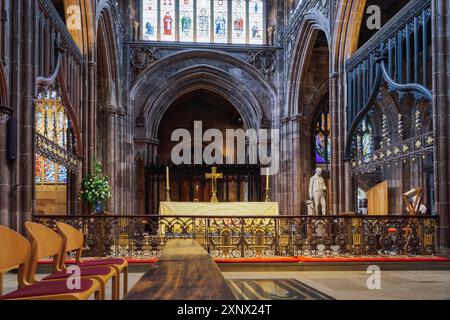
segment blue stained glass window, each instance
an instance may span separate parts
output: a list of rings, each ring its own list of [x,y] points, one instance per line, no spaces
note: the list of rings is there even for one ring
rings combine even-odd
[[[58,179],[58,183],[63,184],[67,183],[67,169],[63,166],[60,165],[59,168]]]
[[[47,159],[45,159],[44,162],[44,183],[53,183],[56,181],[55,176],[55,164],[51,161]]]
[[[142,29],[141,27],[142,33],[142,40],[148,40],[153,41],[157,40],[158,12],[158,0],[142,0]]]
[[[331,128],[330,115],[327,111],[321,113],[319,119],[317,120],[316,127],[315,139],[314,143],[316,156],[315,157],[316,163],[319,164],[329,163],[331,159],[331,145],[330,130]]]
[[[228,0],[214,0],[214,42],[219,43],[224,43],[228,42],[228,25],[227,21],[228,17]]]
[[[250,44],[263,44],[264,25],[263,4],[263,0],[251,0],[249,4],[249,17],[250,39]]]

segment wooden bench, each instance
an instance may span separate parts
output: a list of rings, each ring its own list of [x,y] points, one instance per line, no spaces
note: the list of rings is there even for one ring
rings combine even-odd
[[[136,284],[124,299],[127,300],[236,300],[225,280],[217,265],[203,248],[194,240],[169,240],[166,245],[158,262],[152,266]]]

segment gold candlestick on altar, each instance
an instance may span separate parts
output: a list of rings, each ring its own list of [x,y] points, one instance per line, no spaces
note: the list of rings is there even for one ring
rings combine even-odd
[[[212,172],[210,173],[206,173],[205,175],[206,179],[211,179],[211,198],[210,202],[214,202],[215,203],[219,202],[217,195],[217,179],[223,179],[223,174],[221,173],[217,173],[217,167],[212,167]]]
[[[269,172],[269,168],[266,168],[266,180],[265,197],[265,202],[270,202],[270,183]]]
[[[166,202],[170,202],[171,201],[170,192],[170,182],[169,171],[169,167],[166,167]]]

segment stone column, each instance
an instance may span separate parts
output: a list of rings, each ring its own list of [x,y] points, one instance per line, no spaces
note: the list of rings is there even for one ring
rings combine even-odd
[[[12,49],[11,70],[14,74],[11,81],[11,92],[10,96],[11,106],[14,110],[15,116],[18,121],[18,133],[17,137],[18,145],[18,158],[16,162],[11,184],[17,186],[11,194],[13,203],[10,209],[13,216],[11,226],[21,232],[23,231],[23,224],[32,219],[33,202],[32,204],[34,180],[34,151],[33,136],[34,118],[33,105],[35,86],[36,73],[34,59],[35,53],[33,49],[35,46],[34,29],[37,6],[36,1],[30,0],[25,0],[20,2],[21,6],[14,6],[12,14],[14,22],[12,32],[11,32],[13,39],[11,40],[14,44]]]
[[[10,200],[11,182],[10,167],[7,154],[8,142],[7,130],[8,122],[12,110],[5,106],[0,106],[0,173],[0,224],[5,226],[10,227],[11,223],[10,218]]]
[[[450,151],[449,147],[450,143],[450,43],[450,5],[448,1],[438,0],[432,0],[432,50],[433,72],[433,105],[435,144],[434,160],[436,199],[436,210],[440,214],[439,237],[440,247],[448,249],[450,244],[449,219],[450,215]]]
[[[344,82],[344,77],[342,73],[335,73],[330,76],[330,103],[331,125],[331,189],[328,196],[331,197],[331,204],[330,213],[334,215],[342,213],[345,207],[345,194],[350,191],[344,188],[350,183],[345,183],[344,159],[345,145],[345,98],[346,94]]]

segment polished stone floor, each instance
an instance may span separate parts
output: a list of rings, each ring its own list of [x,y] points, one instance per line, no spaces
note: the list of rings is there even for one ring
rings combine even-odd
[[[375,299],[403,299],[412,300],[443,299],[450,300],[450,271],[381,271],[381,288],[373,290],[367,289],[367,280],[370,275],[363,271],[298,271],[286,272],[223,272],[225,276],[236,295],[241,299],[293,299],[297,300],[332,299],[370,300]],[[17,287],[16,274],[6,274],[4,280],[4,293],[12,291]],[[141,278],[143,273],[129,273],[129,289]],[[107,298],[110,299],[110,288],[107,288]],[[45,275],[39,275],[39,279]]]

